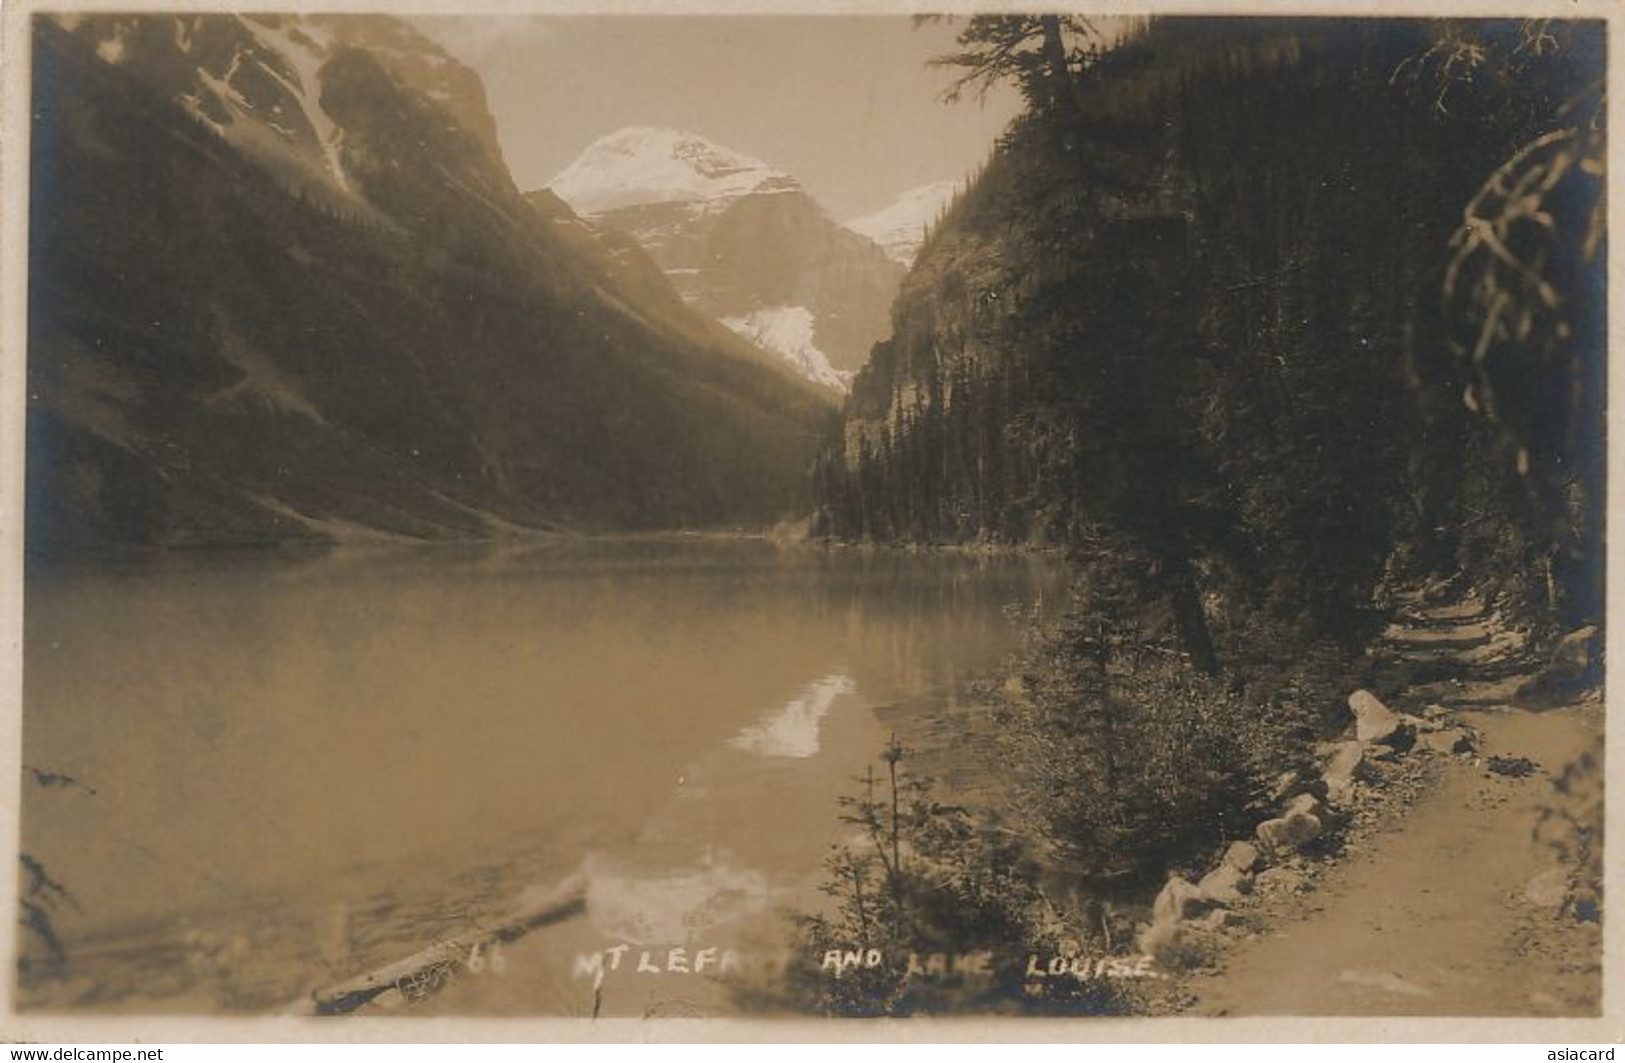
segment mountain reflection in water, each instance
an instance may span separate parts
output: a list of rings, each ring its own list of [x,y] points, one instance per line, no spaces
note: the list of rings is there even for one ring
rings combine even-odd
[[[688,941],[749,923],[761,934],[815,878],[829,845],[843,836],[835,805],[894,730],[963,708],[967,685],[1019,643],[1007,606],[1030,608],[1060,587],[1060,567],[1047,558],[839,551],[751,542],[574,542],[532,549],[403,549],[217,553],[45,566],[30,571],[26,607],[24,763],[74,776],[96,792],[30,786],[23,797],[23,848],[80,901],[60,922],[67,962],[24,979],[21,1006],[263,1012],[504,914],[525,894],[585,870],[586,916],[536,936],[537,965],[566,975],[575,952],[625,941]],[[503,994],[488,980],[462,1005],[548,1015],[557,1007],[544,992]]]

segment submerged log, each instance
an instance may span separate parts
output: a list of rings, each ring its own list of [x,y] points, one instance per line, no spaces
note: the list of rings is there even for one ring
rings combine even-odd
[[[467,964],[471,957],[493,944],[507,944],[536,929],[574,916],[585,910],[587,882],[583,872],[576,871],[550,890],[528,899],[493,926],[474,928],[428,947],[405,958],[312,993],[311,999],[294,1006],[295,1013],[322,1015],[349,1014],[389,991],[396,990],[407,1000],[421,999],[443,986],[457,968]]]

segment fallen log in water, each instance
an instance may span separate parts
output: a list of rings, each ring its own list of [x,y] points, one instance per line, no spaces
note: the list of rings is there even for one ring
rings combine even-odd
[[[476,927],[428,947],[408,957],[335,985],[312,992],[310,1000],[297,1003],[292,1010],[295,1014],[332,1015],[349,1013],[392,991],[405,1001],[420,1000],[441,988],[458,969],[494,944],[507,944],[536,929],[571,917],[585,910],[586,876],[578,870],[552,889],[523,900],[516,910],[490,927]]]

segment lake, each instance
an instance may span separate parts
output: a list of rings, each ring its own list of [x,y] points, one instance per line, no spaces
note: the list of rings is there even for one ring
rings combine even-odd
[[[23,762],[25,775],[21,849],[72,896],[52,916],[66,958],[55,964],[32,936],[21,1007],[218,1012],[280,1011],[321,987],[402,958],[512,908],[517,900],[577,873],[586,881],[585,911],[513,942],[498,970],[461,978],[416,1008],[427,1013],[646,1014],[731,1007],[709,979],[608,978],[596,999],[575,961],[616,945],[727,949],[746,959],[784,945],[787,911],[812,901],[826,852],[850,832],[836,806],[892,735],[932,748],[938,767],[974,776],[975,753],[948,753],[981,708],[975,686],[1021,644],[1023,616],[1060,602],[1064,574],[1054,558],[819,549],[752,541],[648,540],[489,548],[443,547],[180,553],[115,561],[34,563],[26,586]]]

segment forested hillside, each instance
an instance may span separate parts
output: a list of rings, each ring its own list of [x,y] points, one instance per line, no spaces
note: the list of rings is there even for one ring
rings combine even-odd
[[[1032,104],[985,174],[928,242],[894,310],[895,328],[856,383],[844,431],[823,464],[821,528],[834,536],[881,540],[1046,542],[1140,553],[1183,617],[1187,650],[1207,659],[1197,595],[1277,602],[1319,633],[1354,641],[1385,565],[1426,572],[1465,569],[1577,621],[1596,611],[1601,517],[1601,29],[1581,23],[1158,20],[1109,45],[1080,22],[1055,22],[1063,73],[1042,56],[1040,19],[972,20],[967,75],[1016,78]],[[1005,37],[1026,33],[1035,44],[1001,59]]]
[[[819,532],[877,542],[1050,544],[1065,551],[1076,579],[1064,620],[1041,628],[994,694],[997,829],[976,830],[966,810],[933,804],[896,743],[884,752],[889,792],[872,784],[848,806],[870,836],[832,857],[825,887],[841,906],[802,922],[809,950],[878,938],[889,954],[1021,940],[1038,955],[1075,940],[1111,954],[1130,936],[1162,963],[1199,962],[1181,920],[1238,899],[1261,851],[1274,866],[1357,810],[1370,756],[1391,762],[1436,723],[1404,724],[1374,694],[1434,715],[1481,675],[1435,651],[1453,644],[1504,685],[1496,705],[1598,704],[1603,554],[1604,165],[1601,25],[1584,23],[1162,18],[1109,29],[1069,15],[973,17],[959,35],[965,90],[1002,78],[1022,87],[1029,110],[926,243],[894,309],[894,332],[855,382],[842,431],[821,460]],[[945,1006],[908,974],[879,968],[848,984],[801,982],[809,1007],[839,1014],[897,1014]],[[1024,981],[1016,968],[975,1005],[1090,1013],[1135,1007],[1105,981]],[[1600,803],[1577,816],[1563,810],[1600,777],[1595,747],[1546,784],[1547,816],[1568,816],[1586,847],[1601,838]],[[1583,856],[1555,874],[1596,913],[1600,867]],[[1403,735],[1384,751],[1361,716],[1380,710]],[[1139,933],[1110,914],[1151,911]]]

